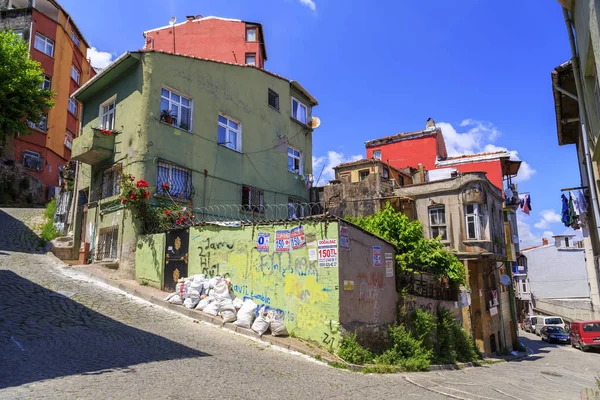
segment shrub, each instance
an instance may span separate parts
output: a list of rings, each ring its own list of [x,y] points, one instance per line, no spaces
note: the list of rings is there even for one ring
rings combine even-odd
[[[362,347],[356,340],[356,334],[346,334],[342,339],[340,343],[338,351],[338,355],[344,360],[350,363],[355,364],[363,364],[369,362],[373,359],[373,354],[368,350]]]
[[[54,225],[53,220],[56,207],[56,199],[54,198],[48,203],[44,212],[45,222],[42,227],[40,238],[43,242],[47,242],[52,240],[60,236],[60,232],[58,230]]]
[[[406,328],[405,325],[389,326],[390,348],[377,357],[376,361],[382,364],[402,366],[406,371],[425,371],[429,370],[432,351],[425,348],[420,340],[415,338]]]
[[[56,207],[56,198],[53,198],[47,205],[45,211],[44,210],[44,215],[47,219],[52,220],[53,220]]]

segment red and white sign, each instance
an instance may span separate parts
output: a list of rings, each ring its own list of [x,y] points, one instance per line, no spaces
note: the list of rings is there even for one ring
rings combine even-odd
[[[317,244],[318,250],[318,261],[319,267],[338,267],[338,252],[337,239],[324,239],[322,240],[318,240]]]

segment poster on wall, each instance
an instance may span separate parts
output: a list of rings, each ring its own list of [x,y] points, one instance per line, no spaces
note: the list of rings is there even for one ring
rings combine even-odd
[[[321,240],[318,240],[317,244],[318,246],[318,261],[319,267],[338,267],[337,239],[325,239]]]
[[[313,242],[309,242],[307,246],[308,247],[308,251],[309,261],[316,261],[318,260],[317,251],[317,244],[314,240]]]
[[[289,252],[290,250],[290,231],[288,230],[279,230],[275,232],[275,251],[278,252]]]
[[[341,226],[340,231],[340,239],[339,237],[340,245],[340,249],[346,250],[350,250],[349,232],[348,227]]]
[[[290,234],[291,243],[292,247],[293,250],[302,249],[300,248],[306,247],[306,240],[303,228],[304,227],[301,226],[291,229]]]
[[[269,252],[270,242],[270,234],[268,233],[258,233],[257,244],[257,251],[262,252]]]
[[[372,247],[373,257],[373,266],[376,267],[382,267],[382,256],[381,247],[379,246],[374,246]]]
[[[352,280],[344,280],[343,290],[346,291],[350,291],[354,290],[354,281]]]

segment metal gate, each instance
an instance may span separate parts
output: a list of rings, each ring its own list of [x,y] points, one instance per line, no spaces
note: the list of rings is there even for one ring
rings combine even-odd
[[[163,286],[163,290],[174,291],[178,280],[183,277],[187,277],[188,271],[189,230],[190,229],[178,229],[180,230],[166,231],[166,249]]]

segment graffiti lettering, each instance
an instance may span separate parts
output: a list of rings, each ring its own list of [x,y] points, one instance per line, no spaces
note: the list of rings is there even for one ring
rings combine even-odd
[[[324,344],[328,345],[333,346],[334,342],[336,338],[334,336],[330,336],[328,333],[324,332],[324,337],[322,341]]]

